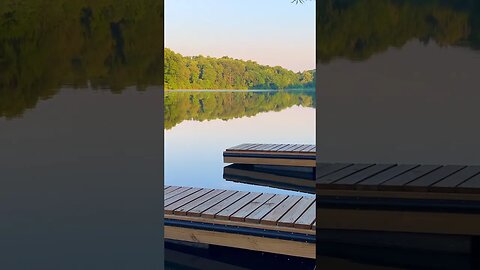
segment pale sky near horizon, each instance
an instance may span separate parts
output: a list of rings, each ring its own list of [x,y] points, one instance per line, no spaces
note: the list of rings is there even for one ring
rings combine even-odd
[[[307,1],[302,4],[294,4],[289,0],[165,0],[165,47],[186,56],[200,55],[216,57],[227,56],[238,59],[255,61],[260,64],[274,66],[278,65],[294,71],[310,70],[315,68],[315,1]]]

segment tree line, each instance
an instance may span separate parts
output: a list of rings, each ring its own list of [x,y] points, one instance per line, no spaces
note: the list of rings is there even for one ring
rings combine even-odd
[[[205,56],[199,56],[187,57],[166,48],[164,52],[165,60],[164,68],[165,72],[164,76],[165,86],[166,89],[275,89],[298,88],[315,88],[315,72],[312,70],[301,72],[294,72],[278,66],[273,67],[259,64],[253,61],[246,61],[235,59],[228,57],[217,58]]]

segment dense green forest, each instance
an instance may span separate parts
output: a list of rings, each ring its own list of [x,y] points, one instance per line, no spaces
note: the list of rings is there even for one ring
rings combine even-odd
[[[375,54],[381,53],[392,47],[400,48],[412,40],[419,40],[424,43],[433,42],[442,46],[465,46],[475,49],[480,49],[480,1],[475,0],[343,0],[326,0],[318,2],[316,37],[317,57],[321,62],[328,62],[335,58],[345,58],[353,60],[364,60]]]
[[[298,88],[315,88],[315,71],[294,72],[278,66],[272,67],[258,64],[253,61],[244,61],[227,57],[217,58],[201,56],[187,57],[179,54],[169,49],[165,49],[165,89],[275,89]]]
[[[199,121],[217,119],[224,119],[224,120],[246,116],[252,116],[261,112],[274,111],[278,111],[296,105],[308,107],[315,107],[315,91],[291,91],[257,92],[247,91],[225,92],[210,92],[198,91],[194,93],[190,92],[170,91],[165,94],[165,119],[164,125],[165,129],[169,129],[186,120],[195,120]]]
[[[141,90],[150,85],[162,85],[163,68],[163,1],[151,0],[126,0],[120,1],[108,0],[3,0],[0,3],[0,117],[14,117],[35,106],[39,100],[53,96],[61,86],[66,85],[76,88],[108,89],[114,92],[119,92],[130,86],[135,86]]]

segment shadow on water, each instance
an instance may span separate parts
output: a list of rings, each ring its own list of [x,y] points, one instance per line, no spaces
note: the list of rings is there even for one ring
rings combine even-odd
[[[253,269],[288,269],[311,270],[315,267],[315,259],[306,259],[293,257],[232,248],[222,247],[211,245],[198,245],[167,241],[165,245],[166,249],[165,254],[165,269],[171,270],[210,269],[230,269],[234,270]]]

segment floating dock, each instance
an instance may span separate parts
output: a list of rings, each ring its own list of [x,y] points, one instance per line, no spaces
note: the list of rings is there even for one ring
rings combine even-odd
[[[316,167],[316,146],[308,144],[256,144],[246,143],[226,149],[223,153],[225,163],[247,164],[268,165],[283,166]]]
[[[393,164],[356,164],[336,163],[328,164],[324,163],[317,166],[316,182],[317,206],[317,214],[322,217],[318,222],[318,228],[323,229],[379,231],[388,232],[401,232],[468,236],[473,236],[477,244],[480,233],[480,166],[401,165]]]
[[[165,238],[168,239],[238,248],[308,258],[315,258],[315,237],[316,221],[315,198],[311,196],[299,196],[202,188],[171,186],[166,186],[164,192],[164,202]]]

